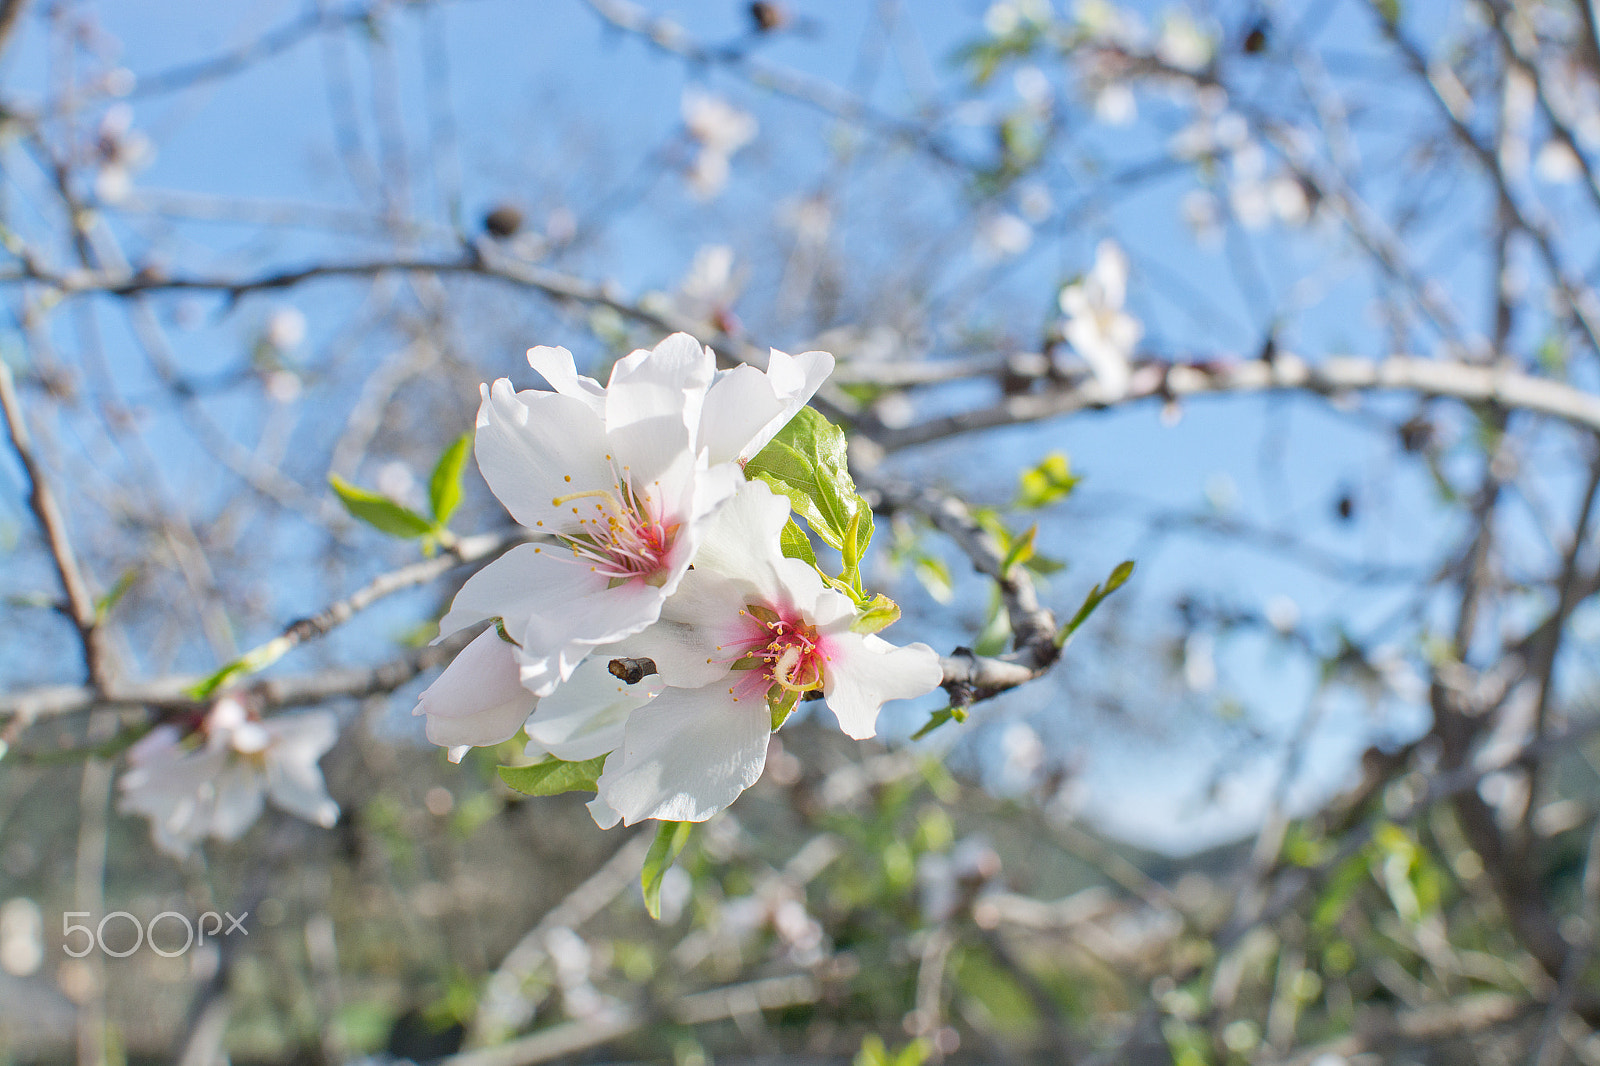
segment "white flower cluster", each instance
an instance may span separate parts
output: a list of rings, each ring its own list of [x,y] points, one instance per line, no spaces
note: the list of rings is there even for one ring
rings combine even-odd
[[[427,716],[427,735],[458,759],[468,747],[500,744],[526,729],[530,753],[575,763],[605,758],[591,812],[602,827],[648,819],[701,822],[729,804],[762,773],[772,729],[803,698],[823,698],[847,735],[871,737],[883,701],[922,695],[941,683],[939,657],[924,644],[898,648],[857,628],[858,602],[831,585],[811,563],[784,556],[780,538],[791,512],[790,499],[745,476],[743,467],[787,425],[833,369],[831,354],[772,352],[766,372],[747,365],[718,373],[711,350],[677,333],[650,351],[637,350],[615,364],[607,386],[579,375],[567,349],[538,347],[527,356],[554,391],[515,391],[505,378],[485,387],[476,432],[476,459],[489,486],[520,524],[542,537],[507,552],[466,582],[441,624],[441,638],[478,622],[494,620],[422,695],[415,713]],[[655,672],[630,684],[611,673],[613,661],[649,659]]]
[[[326,828],[334,826],[340,811],[328,795],[317,763],[338,738],[334,715],[320,711],[259,721],[233,696],[217,698],[195,729],[187,734],[173,723],[157,726],[128,751],[129,770],[120,778],[121,810],[149,817],[156,844],[181,859],[207,836],[226,841],[237,840],[261,814],[266,798],[285,811]]]

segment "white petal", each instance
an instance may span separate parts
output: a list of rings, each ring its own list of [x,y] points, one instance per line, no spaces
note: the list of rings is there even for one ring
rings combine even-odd
[[[669,583],[659,588],[637,579],[610,589],[604,581],[596,583],[589,571],[556,559],[545,562],[536,555],[535,580],[542,599],[538,610],[516,629],[508,619],[508,631],[519,642],[522,683],[538,696],[548,695],[558,681],[565,681],[593,646],[615,643],[644,629],[658,618],[669,589],[688,571],[686,563],[669,576]]]
[[[747,600],[739,585],[724,577],[698,567],[685,575],[675,594],[663,606],[658,621],[606,651],[610,657],[652,658],[664,683],[681,688],[697,688],[711,683],[727,674],[738,650],[730,646],[745,633],[751,621],[741,614]]]
[[[611,471],[605,457],[609,450],[602,422],[584,401],[556,393],[527,391],[515,394],[506,378],[484,388],[484,398],[478,414],[475,451],[479,467],[491,490],[521,524],[534,529],[542,522],[558,522],[566,512],[553,499],[571,492],[611,487]]]
[[[763,770],[770,733],[770,713],[763,699],[737,700],[720,684],[703,689],[667,689],[649,705],[630,716],[623,749],[611,756],[599,780],[599,795],[629,826],[647,817],[675,821],[703,821],[724,808],[755,782]]]
[[[499,617],[507,620],[508,629],[520,628],[526,619],[547,608],[547,596],[539,582],[544,572],[545,561],[540,557],[559,549],[544,545],[523,544],[515,546],[470,577],[457,594],[449,611],[440,622],[440,639],[485,619]],[[575,566],[565,566],[576,578],[581,574]]]
[[[182,735],[174,725],[164,724],[153,729],[128,749],[127,756],[130,767],[138,767],[149,763],[169,760],[182,754],[180,744]],[[122,780],[127,780],[127,774]]]
[[[603,830],[613,828],[621,819],[621,814],[607,804],[603,798],[598,795],[586,805],[598,827]]]
[[[778,419],[784,408],[767,376],[753,366],[742,365],[719,375],[707,394],[700,421],[696,447],[706,452],[712,464],[730,462],[753,455],[760,449],[750,447],[758,435],[766,435],[763,446],[781,426],[774,427],[771,434],[766,433],[768,425]]]
[[[209,834],[225,841],[237,840],[255,821],[264,807],[264,798],[262,776],[247,764],[235,763],[223,771],[214,781],[215,796],[209,818]]]
[[[277,807],[302,819],[325,828],[332,828],[339,816],[339,806],[328,796],[323,776],[315,763],[270,759],[267,765],[266,786],[268,795]]]
[[[526,723],[529,739],[528,754],[548,753],[562,760],[583,762],[621,747],[625,722],[631,713],[648,702],[663,687],[660,677],[648,677],[633,685],[627,685],[609,672],[610,655],[603,648],[577,668],[568,681],[558,686],[551,695],[540,700],[536,712]]]
[[[1118,245],[1110,239],[1104,239],[1097,245],[1095,262],[1090,276],[1100,289],[1105,307],[1118,310],[1124,305],[1128,263],[1126,256]]]
[[[336,743],[338,735],[337,717],[330,711],[313,711],[272,718],[259,724],[268,736],[271,750],[275,756],[313,764]]]
[[[687,428],[699,425],[701,405],[715,369],[713,353],[687,334],[676,333],[663,340],[651,351],[636,351],[615,363],[607,388],[606,407],[606,427],[610,434],[635,423],[673,420]]]
[[[812,351],[793,356],[772,348],[765,374],[746,364],[719,375],[706,396],[697,447],[708,452],[711,463],[750,459],[766,446],[812,396],[834,368],[834,359],[828,352]]]
[[[604,418],[605,389],[595,379],[577,374],[571,351],[563,347],[538,346],[528,350],[527,357],[530,366],[544,378],[556,392],[583,402],[600,418]]]
[[[781,550],[780,535],[791,511],[788,498],[774,493],[764,482],[750,481],[740,485],[737,494],[706,520],[695,560],[696,569],[709,569],[744,584],[762,602],[772,604],[780,603],[789,593],[789,585],[797,580],[810,587],[792,567],[785,566]]]
[[[689,395],[680,391],[674,394],[679,398],[668,412],[649,417],[641,417],[616,426],[608,431],[608,454],[613,455],[618,473],[637,490],[657,488],[664,499],[676,499],[680,494],[678,489],[692,485],[696,458],[690,448],[690,429],[684,420],[684,409]]]
[[[891,699],[913,698],[934,690],[943,679],[938,654],[926,644],[916,643],[897,648],[878,636],[848,633],[830,634],[824,639],[823,648],[829,658],[825,670],[824,695],[842,730],[851,737],[861,739],[875,735],[875,721],[882,703]]]
[[[474,639],[421,695],[413,713],[427,715],[427,734],[430,741],[443,747],[492,746],[514,737],[539,701],[521,684],[519,663],[513,646],[504,641],[492,627]]]

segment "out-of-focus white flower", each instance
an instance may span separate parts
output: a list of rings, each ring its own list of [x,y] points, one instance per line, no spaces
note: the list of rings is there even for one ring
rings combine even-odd
[[[1054,106],[1054,89],[1048,77],[1039,67],[1030,64],[1020,67],[1013,75],[1013,85],[1018,95],[1029,109],[1040,116],[1048,116]]]
[[[1126,394],[1130,373],[1130,360],[1144,330],[1139,321],[1123,311],[1128,265],[1124,254],[1116,243],[1108,239],[1099,242],[1093,267],[1084,279],[1062,289],[1059,306],[1067,317],[1064,332],[1073,349],[1087,362],[1101,388],[1102,398],[1109,402]]]
[[[226,695],[215,702],[198,730],[199,746],[189,743],[175,726],[161,725],[128,750],[129,767],[120,780],[121,810],[150,818],[153,838],[162,849],[181,858],[206,836],[228,841],[239,838],[258,817],[267,798],[278,808],[325,828],[336,822],[339,808],[328,795],[317,763],[338,739],[335,717],[329,712],[314,712],[263,720],[253,717],[238,700]]]
[[[781,555],[779,535],[789,515],[789,502],[760,482],[745,482],[736,496],[710,519],[693,569],[663,608],[659,623],[615,646],[615,654],[653,659],[666,689],[627,719],[622,746],[611,755],[599,780],[598,804],[591,807],[602,826],[651,818],[701,822],[728,805],[762,774],[774,718],[781,720],[807,692],[820,692],[846,734],[858,738],[874,736],[877,713],[885,700],[919,696],[935,688],[943,677],[936,652],[921,643],[898,648],[876,636],[851,632],[856,612],[851,599],[825,586],[813,567]]]
[[[1026,28],[1048,26],[1054,17],[1048,0],[995,0],[986,11],[984,17],[984,27],[994,37],[1008,37]]]
[[[107,109],[100,122],[94,146],[99,169],[95,183],[96,195],[105,202],[115,204],[125,201],[131,191],[133,174],[147,166],[154,158],[154,148],[146,136],[133,128],[133,110],[128,104],[118,103]]]
[[[982,889],[1000,873],[1001,861],[993,847],[980,837],[969,837],[960,841],[948,854],[929,852],[919,858],[917,870],[920,908],[925,921],[932,923],[943,922],[954,916],[963,904],[970,905]]]
[[[1289,174],[1280,174],[1268,181],[1268,197],[1274,213],[1280,221],[1291,226],[1303,225],[1310,218],[1311,206],[1305,187],[1299,179]]]
[[[986,262],[997,262],[1020,255],[1030,247],[1033,237],[1032,227],[1020,217],[1007,211],[985,216],[978,224],[976,242],[978,256]]]
[[[1180,204],[1180,213],[1199,244],[1213,246],[1221,240],[1222,206],[1214,193],[1206,189],[1193,189],[1184,195]]]
[[[303,391],[303,384],[299,375],[291,371],[279,369],[267,372],[263,378],[265,392],[273,401],[284,404],[293,402],[301,396]]]
[[[1189,635],[1184,644],[1183,673],[1185,684],[1192,692],[1201,693],[1210,691],[1216,685],[1217,673],[1214,653],[1215,649],[1214,637],[1208,632],[1194,632]]]
[[[293,307],[284,307],[276,310],[269,317],[263,331],[263,340],[279,352],[288,352],[296,348],[304,341],[307,331],[307,322],[303,313]]]
[[[806,907],[803,895],[792,886],[775,879],[762,884],[755,893],[727,900],[720,910],[720,932],[742,947],[770,928],[783,948],[789,964],[801,966],[815,965],[825,956],[826,935],[821,925]]]
[[[1244,117],[1229,108],[1226,91],[1214,86],[1208,86],[1197,95],[1197,113],[1191,122],[1172,137],[1168,149],[1178,158],[1193,160],[1212,158],[1242,148],[1249,140],[1249,126]]]
[[[673,311],[687,319],[727,333],[737,333],[742,329],[732,309],[743,285],[735,269],[736,256],[733,249],[725,245],[706,245],[698,250],[675,295],[663,298]]]
[[[406,504],[418,488],[417,480],[409,464],[398,459],[384,464],[377,471],[375,481],[378,491],[392,499]]]
[[[1031,785],[1043,762],[1045,751],[1043,743],[1037,732],[1025,722],[1014,721],[1007,724],[1000,734],[1000,749],[999,786],[1002,791],[1015,791],[1027,788]]]
[[[1029,223],[1036,224],[1044,222],[1054,213],[1055,205],[1046,185],[1041,182],[1031,181],[1023,184],[1019,187],[1017,199],[1018,209],[1023,218]]]
[[[1204,70],[1212,60],[1215,48],[1212,34],[1182,8],[1167,11],[1162,18],[1155,48],[1157,56],[1170,66],[1192,73]]]
[[[1576,180],[1582,173],[1580,160],[1565,143],[1555,140],[1549,140],[1542,145],[1535,159],[1535,172],[1542,180],[1555,184],[1567,183]]]
[[[1280,634],[1287,635],[1293,632],[1301,618],[1301,609],[1295,600],[1283,593],[1273,597],[1266,605],[1266,620]]]
[[[554,966],[556,981],[561,993],[563,1009],[568,1016],[577,1019],[592,1017],[605,1006],[605,1000],[591,982],[590,974],[593,958],[589,945],[572,930],[565,927],[556,927],[545,937],[545,947]]]
[[[1101,86],[1094,96],[1094,110],[1097,119],[1111,126],[1130,126],[1137,118],[1137,100],[1131,86],[1122,81],[1111,81]]]
[[[1077,29],[1091,41],[1126,47],[1136,47],[1144,34],[1144,25],[1135,13],[1127,11],[1108,0],[1079,0],[1073,11]]]
[[[689,134],[698,143],[698,150],[689,172],[690,185],[701,199],[710,199],[716,196],[726,184],[732,156],[756,137],[759,127],[754,116],[736,107],[717,95],[690,86],[684,91],[681,102],[681,114]]]
[[[31,898],[17,897],[7,900],[0,908],[0,969],[14,976],[27,977],[36,972],[42,964],[44,956],[42,915],[38,906]]]

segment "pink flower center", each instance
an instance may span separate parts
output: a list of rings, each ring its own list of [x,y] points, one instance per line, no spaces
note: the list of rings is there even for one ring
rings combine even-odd
[[[615,584],[640,579],[656,585],[665,581],[680,524],[669,520],[655,493],[638,491],[619,477],[612,489],[585,490],[553,498],[553,506],[570,507],[573,517],[554,537],[572,552],[574,560]]]
[[[746,674],[735,686],[741,699],[764,694],[770,700],[790,704],[800,695],[823,688],[827,661],[831,660],[816,629],[792,611],[780,612],[764,606],[750,605],[742,612],[746,620],[747,634],[734,645],[740,654],[733,667]]]

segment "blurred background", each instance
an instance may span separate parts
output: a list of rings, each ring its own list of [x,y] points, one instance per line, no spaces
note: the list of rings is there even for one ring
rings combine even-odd
[[[1596,497],[1600,490],[1600,34],[1587,0],[1074,0],[646,0],[0,1],[0,982],[0,1063],[858,1063],[1304,1064],[1600,1063]],[[410,711],[459,644],[429,645],[455,589],[518,534],[469,462],[451,536],[387,535],[340,504],[330,473],[424,516],[440,454],[472,426],[482,381],[541,387],[524,349],[563,344],[590,374],[680,328],[736,359],[824,348],[839,360],[823,399],[845,419],[857,481],[879,509],[867,581],[905,609],[888,638],[1006,655],[1020,587],[1064,623],[1122,559],[1138,567],[1037,678],[948,714],[945,694],[886,707],[877,742],[849,742],[824,714],[798,714],[776,735],[763,781],[693,837],[647,917],[638,880],[653,828],[596,830],[579,796],[523,798],[495,776],[518,743],[449,765]],[[275,807],[174,855],[128,801],[141,738],[195,729],[225,694],[268,724],[330,714],[339,735],[319,761],[339,819],[322,828]]]

